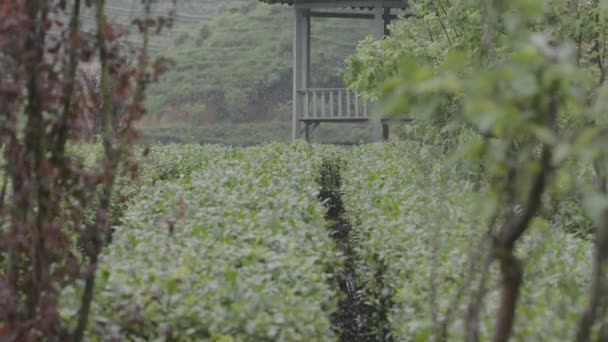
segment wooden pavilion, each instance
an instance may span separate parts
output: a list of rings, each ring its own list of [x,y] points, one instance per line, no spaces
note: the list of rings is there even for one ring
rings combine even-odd
[[[303,138],[309,141],[312,133],[316,127],[325,122],[332,122],[353,123],[370,121],[375,107],[374,103],[361,99],[359,93],[343,88],[323,89],[310,87],[310,61],[311,17],[326,18],[364,19],[373,20],[373,33],[376,38],[380,39],[389,34],[388,27],[392,19],[396,19],[397,15],[391,10],[405,10],[407,6],[407,0],[259,0],[271,4],[285,4],[293,6],[294,19],[293,58],[293,98],[292,129],[293,139]],[[373,125],[375,141],[388,138],[388,121],[381,121]]]

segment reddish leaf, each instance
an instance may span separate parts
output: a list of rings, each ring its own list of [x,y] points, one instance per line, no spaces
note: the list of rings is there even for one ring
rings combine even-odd
[[[0,0],[0,18],[3,18],[8,15],[10,0]]]

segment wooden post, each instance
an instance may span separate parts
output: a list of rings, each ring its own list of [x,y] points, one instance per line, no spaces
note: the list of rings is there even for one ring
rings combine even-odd
[[[389,26],[391,23],[391,10],[390,8],[386,8],[384,11],[384,36],[387,37],[390,35],[390,31]]]
[[[310,138],[311,130],[312,123],[310,122],[306,122],[305,125],[304,133],[303,138],[307,141],[305,142],[310,142]]]
[[[374,0],[374,7],[373,11],[374,15],[373,29],[375,38],[377,39],[381,39],[384,37],[385,31],[384,8],[384,0]]]
[[[298,91],[308,89],[310,80],[310,9],[304,9],[297,0],[294,5],[293,63],[293,92],[292,99],[293,105],[292,122],[292,136],[294,140],[298,138],[305,138],[306,132],[302,132],[302,124],[299,120],[304,113],[305,107],[305,97]]]
[[[375,38],[379,40],[383,39],[386,31],[386,24],[384,16],[385,12],[384,5],[384,0],[374,0],[374,7],[373,11],[374,15],[373,29]],[[383,134],[383,126],[378,117],[377,119],[379,108],[377,104],[374,107],[374,116],[372,123],[375,141],[381,141]]]
[[[389,26],[391,22],[391,9],[387,7],[384,11],[384,37],[388,37],[390,34]],[[385,122],[381,124],[382,130],[382,140],[386,141],[387,140],[389,139],[389,126],[388,122]]]

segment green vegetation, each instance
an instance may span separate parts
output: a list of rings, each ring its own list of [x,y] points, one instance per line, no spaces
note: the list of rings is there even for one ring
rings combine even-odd
[[[357,274],[367,286],[367,300],[380,306],[380,297],[388,306],[391,335],[398,341],[426,341],[444,333],[448,341],[459,341],[464,339],[468,300],[474,293],[474,288],[466,285],[472,278],[471,263],[482,258],[484,251],[476,247],[485,231],[484,224],[486,220],[482,194],[474,190],[476,184],[462,176],[462,169],[444,162],[442,154],[437,148],[411,143],[369,145],[350,151],[343,176],[344,204],[359,240],[361,264]],[[565,341],[570,339],[586,297],[585,288],[590,275],[591,245],[566,233],[561,225],[551,226],[546,220],[536,219],[531,231],[518,248],[518,254],[526,256],[526,277],[521,300],[522,304],[513,338],[518,341]],[[481,326],[481,340],[488,340],[494,328],[494,312],[498,305],[498,292],[492,290],[487,301]],[[498,282],[497,273],[492,271],[490,283]]]
[[[481,218],[482,238],[470,247],[482,250],[479,263],[470,260],[472,281],[447,297],[459,298],[462,289],[473,291],[463,312],[455,304],[442,311],[438,296],[430,293],[431,309],[424,318],[430,317],[431,326],[424,338],[442,340],[452,335],[450,326],[466,313],[459,331],[467,341],[478,341],[480,337],[503,342],[511,338],[561,340],[572,337],[578,342],[606,339],[606,305],[608,277],[605,271],[608,264],[608,157],[606,147],[606,84],[608,53],[606,47],[608,9],[601,1],[456,1],[452,2],[412,1],[412,19],[397,23],[392,37],[379,42],[369,40],[362,43],[355,54],[349,58],[346,79],[350,86],[382,100],[386,113],[401,113],[417,119],[417,124],[434,133],[434,144],[470,163],[467,172],[475,180],[473,189],[480,191],[481,199],[474,207]],[[591,275],[579,274],[570,282],[555,274],[551,287],[537,278],[538,268],[558,270],[561,263],[570,263],[569,273],[592,267]],[[590,253],[578,241],[562,235],[565,230],[595,241],[592,258],[581,258],[581,252]],[[442,184],[440,195],[419,209],[432,212],[435,201],[450,203],[450,183]],[[576,315],[553,306],[556,302],[565,307],[586,305],[577,322]],[[547,312],[539,322],[529,314],[535,310]],[[459,194],[458,203],[467,206],[466,196]],[[445,325],[441,316],[456,312]],[[447,181],[439,175],[431,182],[441,184]],[[541,322],[555,322],[554,327],[545,329]],[[587,298],[576,291],[588,286]],[[560,318],[548,317],[560,311]],[[488,326],[488,314],[495,325]],[[443,295],[451,290],[435,290]],[[395,334],[402,337],[411,330]],[[449,278],[456,278],[455,268]],[[399,329],[408,325],[402,320]],[[450,236],[452,230],[439,236]],[[546,295],[547,302],[538,301]],[[489,290],[499,288],[498,294]],[[435,256],[442,252],[435,248]],[[589,266],[575,266],[582,262]]]
[[[381,102],[383,111],[416,118],[415,127],[399,127],[394,141],[345,147],[289,142],[290,32],[276,29],[290,26],[286,7],[234,0],[231,7],[218,6],[213,20],[182,30],[167,55],[177,60],[177,68],[150,89],[148,104],[160,114],[154,127],[145,122],[140,144],[110,164],[108,154],[115,142],[107,129],[103,142],[92,144],[66,143],[67,154],[38,153],[54,139],[34,150],[15,148],[20,136],[15,133],[3,158],[13,163],[28,155],[71,162],[46,170],[46,164],[33,162],[37,172],[24,179],[13,169],[9,185],[0,173],[1,203],[9,203],[10,215],[0,219],[0,231],[11,233],[0,244],[1,275],[16,274],[24,299],[35,282],[26,267],[15,273],[11,265],[23,255],[38,260],[36,244],[48,243],[66,257],[47,267],[54,279],[46,288],[57,289],[57,325],[71,332],[79,319],[87,340],[178,341],[470,341],[608,341],[608,85],[608,7],[598,1],[532,0],[506,1],[410,1],[412,18],[395,23],[392,37],[380,41],[364,40],[347,62],[346,83]],[[351,48],[350,43],[325,46],[346,28],[349,42],[364,30],[321,19],[313,38],[315,82],[327,86],[339,84],[342,73],[336,57]],[[359,126],[325,125],[317,133],[324,141],[368,141],[370,131]],[[49,185],[56,185],[54,197],[64,189],[74,192],[56,203],[57,218],[47,228],[42,217],[53,197],[40,201]],[[109,173],[111,189],[103,196],[86,197],[92,204],[77,206],[81,194],[71,186],[80,182],[95,190]],[[12,317],[0,314],[0,340],[12,331]],[[0,306],[12,294],[0,278]],[[27,218],[14,200],[32,200]],[[20,234],[19,217],[26,217],[32,228]],[[22,242],[36,242],[30,249],[10,249]],[[91,303],[90,315],[79,312],[82,302]],[[64,175],[51,183],[43,180],[57,173]],[[100,219],[105,227],[113,229],[91,230]],[[70,183],[73,169],[83,176]],[[37,192],[26,191],[34,178]],[[76,274],[67,283],[62,272]],[[37,139],[34,131],[26,130],[32,142]],[[39,126],[45,128],[41,109]],[[67,221],[73,230],[61,227]]]
[[[242,124],[219,124],[200,126],[182,124],[166,125],[155,125],[151,127],[146,127],[142,129],[142,135],[138,142],[142,144],[192,143],[205,144],[217,144],[231,146],[249,146],[271,141],[280,142],[288,142],[291,138],[291,123],[286,120],[285,122],[266,122]]]
[[[102,336],[125,336],[137,340],[170,339],[184,341],[336,340],[343,332],[335,327],[364,331],[366,337],[383,341],[386,334],[399,341],[426,341],[439,332],[450,341],[463,339],[468,300],[475,295],[473,272],[485,249],[475,247],[485,234],[484,224],[491,213],[468,162],[445,157],[440,148],[415,142],[392,143],[348,147],[303,144],[271,144],[246,148],[228,148],[215,145],[175,144],[153,146],[145,153],[142,147],[134,152],[140,163],[138,181],[119,180],[118,192],[128,197],[115,228],[112,240],[103,253],[89,332],[92,341]],[[568,233],[566,217],[555,213],[551,220],[535,218],[531,232],[521,243],[517,252],[526,256],[526,279],[522,294],[522,307],[514,335],[515,340],[567,340],[571,335],[585,301],[593,243]],[[352,322],[335,320],[339,300],[347,296],[342,287],[348,276],[354,277],[358,292],[356,303],[341,310],[356,310],[364,328],[353,328]],[[494,328],[493,310],[498,306],[498,292],[490,290],[480,325],[484,341]],[[91,165],[101,146],[73,146],[72,153],[85,157]],[[74,315],[76,294],[69,290],[61,312],[67,321]],[[489,275],[490,284],[500,280],[494,269]],[[348,235],[341,233],[344,224],[352,225]],[[342,271],[347,260],[353,274]],[[586,219],[580,212],[573,218]]]
[[[174,340],[224,340],[228,337],[249,341],[272,340],[330,340],[332,335],[329,316],[335,307],[337,287],[332,278],[339,262],[331,240],[325,230],[322,205],[317,199],[319,188],[316,182],[317,169],[321,159],[305,144],[292,145],[271,145],[243,150],[194,146],[167,146],[150,152],[153,167],[142,173],[140,192],[131,199],[122,223],[116,229],[112,243],[103,254],[90,334],[115,332],[121,336],[147,340],[170,336]],[[176,166],[174,177],[160,176],[153,171],[164,164]],[[66,320],[71,314],[68,303],[64,313]],[[129,326],[124,326],[125,317],[134,319]],[[195,165],[188,173],[182,168]]]
[[[146,127],[142,129],[142,135],[139,140],[139,144],[195,143],[204,144],[218,144],[230,146],[248,146],[271,142],[288,142],[292,139],[291,134],[291,123],[289,118],[282,121],[259,122],[235,124],[228,123],[202,126],[180,124]],[[320,126],[315,132],[315,138],[327,143],[347,144],[371,141],[371,131],[366,124],[352,124],[348,125],[331,123]]]

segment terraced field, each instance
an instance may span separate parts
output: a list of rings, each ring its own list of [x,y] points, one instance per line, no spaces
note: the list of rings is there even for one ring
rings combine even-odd
[[[150,53],[157,54],[162,52],[172,45],[175,39],[180,32],[202,25],[214,19],[221,14],[244,6],[252,2],[245,0],[231,0],[227,1],[205,0],[178,0],[174,27],[170,30],[165,30],[161,34],[152,36],[149,45]],[[140,18],[143,14],[143,8],[140,1],[136,0],[106,0],[106,13],[109,19],[114,23],[129,27],[133,19]],[[153,5],[152,16],[166,16],[173,7],[172,1],[156,1]],[[94,30],[94,13],[86,9],[82,11],[83,28],[86,32]],[[134,30],[122,40],[139,46],[142,41]]]

